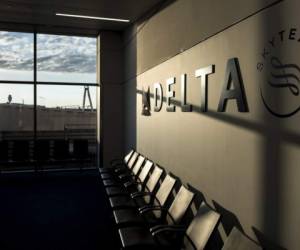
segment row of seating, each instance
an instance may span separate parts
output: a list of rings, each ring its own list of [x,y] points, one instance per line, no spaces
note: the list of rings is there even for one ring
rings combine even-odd
[[[206,245],[217,228],[221,215],[203,201],[192,219],[187,220],[187,211],[191,209],[192,204],[196,196],[189,188],[179,182],[177,178],[170,173],[166,173],[162,168],[132,149],[123,159],[117,159],[112,161],[110,167],[100,169],[100,173],[109,201],[112,211],[113,216],[118,232],[122,249],[197,249],[195,250],[205,249]],[[235,227],[225,243],[222,249],[262,249],[256,244],[247,238],[238,230]],[[179,187],[177,192],[174,196],[175,186]]]
[[[81,160],[90,158],[89,148],[89,144],[88,140],[82,139],[77,139],[72,141],[73,148],[73,152],[71,155],[70,148],[70,141],[61,139],[51,140],[41,139],[36,141],[36,147],[33,146],[34,141],[24,140],[4,141],[0,141],[0,163],[18,162],[22,162],[31,161],[35,159],[39,162],[46,162],[52,160],[61,160],[73,158],[76,159]]]

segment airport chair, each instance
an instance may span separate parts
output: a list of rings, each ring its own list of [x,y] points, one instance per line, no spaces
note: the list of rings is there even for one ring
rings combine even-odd
[[[164,206],[174,187],[177,180],[168,174],[164,179],[156,193],[157,194],[149,193],[143,195],[141,196],[145,198],[148,197],[150,201],[149,203],[144,202],[140,203],[137,202],[136,199],[128,197],[129,196],[118,196],[110,197],[109,200],[112,209],[124,209],[129,208],[130,212],[129,211],[125,212],[129,216],[130,213],[132,213],[132,217],[135,217],[137,213],[135,209],[140,208],[146,205]]]
[[[0,141],[0,162],[1,164],[5,164],[8,163],[9,159],[8,154],[9,149],[8,151],[8,141]]]
[[[54,140],[53,155],[54,162],[55,161],[66,161],[70,159],[69,148],[69,141],[60,139],[58,140]]]
[[[136,180],[132,180],[128,182],[124,183],[124,185],[122,186],[106,187],[106,192],[108,196],[121,195],[128,195],[133,192],[136,191],[140,191],[144,190],[145,186],[145,181],[149,175],[150,172],[153,166],[153,162],[149,160],[147,160],[141,171],[139,173]]]
[[[118,230],[122,246],[122,249],[164,249],[177,250],[181,249],[192,250],[203,250],[215,229],[220,219],[220,214],[218,213],[202,202],[197,213],[187,228],[186,226],[174,225],[158,225],[149,229],[140,227],[132,227],[122,228]]]
[[[12,157],[12,161],[24,164],[22,163],[27,163],[30,161],[29,150],[29,141],[27,140],[16,140],[13,142]]]
[[[150,206],[146,206],[139,209],[139,213],[134,216],[132,212],[127,209],[113,211],[115,221],[118,226],[123,226],[135,224],[139,224],[145,221],[147,226],[150,226],[160,224],[175,225],[179,223],[185,214],[191,203],[194,197],[194,193],[189,190],[182,184],[172,203],[170,207],[167,210],[166,206],[154,205]]]
[[[115,178],[107,179],[103,180],[103,184],[105,187],[114,186],[120,186],[124,183],[131,180],[136,180],[138,176],[137,174],[138,174],[142,167],[145,161],[145,157],[141,155],[139,155],[131,171],[125,172],[126,173],[117,174]]]
[[[134,149],[131,149],[124,157],[123,159],[117,159],[119,158],[113,159],[110,161],[110,166],[113,167],[119,166],[121,165],[126,166],[126,165],[129,161],[131,157],[135,151]]]
[[[73,153],[75,160],[84,161],[88,160],[89,158],[89,144],[87,139],[75,139],[73,143]]]
[[[163,173],[163,169],[157,166],[155,166],[153,171],[147,181],[144,190],[137,192],[131,193],[129,197],[122,198],[118,197],[126,204],[134,204],[138,206],[136,207],[141,207],[147,204],[153,204],[153,200],[155,199],[155,194],[156,188]],[[131,198],[134,199],[134,203],[132,203]],[[168,192],[168,188],[163,191]],[[133,211],[133,214],[136,215],[135,211]],[[167,181],[164,185],[162,186],[166,185]]]
[[[110,173],[118,168],[127,167],[127,165],[131,157],[135,151],[132,149],[131,149],[128,154],[125,155],[123,159],[115,159],[111,160],[110,165],[110,167],[103,167],[99,169],[100,173]]]
[[[124,172],[129,171],[133,168],[139,155],[137,152],[133,152],[132,157],[131,155],[130,159],[127,164],[123,164],[119,165],[119,164],[113,166],[119,166],[118,168],[114,169],[114,171],[103,173],[101,173],[101,176],[102,180],[110,179],[114,179],[117,175],[119,175]]]
[[[123,163],[122,164],[118,163],[119,164],[113,164],[114,167],[109,168],[114,170],[109,172],[103,173],[101,173],[101,176],[102,180],[113,179],[119,175],[123,173],[129,173],[134,166],[140,154],[136,152],[135,151],[129,159],[127,164]]]
[[[132,193],[131,192],[130,197],[134,199],[138,206],[142,206],[142,204],[149,204],[151,200],[151,197],[155,197],[155,191],[160,179],[161,179],[163,172],[164,172],[163,169],[156,165],[155,166],[152,172],[145,185],[144,190],[137,192]]]
[[[139,172],[142,168],[143,165],[145,161],[145,157],[141,155],[139,155],[133,167],[131,172],[122,173],[118,175],[114,178],[108,179],[103,180],[104,187],[108,182],[116,188],[119,187],[119,189],[117,190],[112,191],[114,192],[118,192],[116,191],[122,192],[121,189],[125,189],[125,183],[128,182],[133,182],[137,181]],[[105,190],[109,192],[112,190]]]
[[[229,236],[226,240],[222,249],[223,250],[262,250],[262,247],[261,247],[255,243],[246,236],[235,227],[234,227],[231,232]]]
[[[36,141],[35,149],[35,153],[36,157],[35,158],[38,163],[46,163],[50,161],[50,141],[45,139],[40,139]]]

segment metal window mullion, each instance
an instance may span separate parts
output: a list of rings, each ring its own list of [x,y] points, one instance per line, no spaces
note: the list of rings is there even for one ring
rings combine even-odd
[[[34,39],[33,58],[33,85],[34,89],[33,93],[34,97],[34,129],[33,127],[34,133],[34,153],[35,167],[35,171],[37,171],[36,151],[37,147],[36,148],[37,140],[37,34],[35,30],[34,35]]]

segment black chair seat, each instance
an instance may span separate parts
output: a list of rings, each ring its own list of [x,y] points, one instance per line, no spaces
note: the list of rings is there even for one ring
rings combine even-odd
[[[135,208],[136,206],[135,202],[130,198],[126,196],[119,196],[117,197],[113,197],[109,198],[109,201],[112,208],[113,209],[131,208]]]
[[[188,227],[181,225],[157,225],[147,230],[147,228],[135,226],[136,227],[125,227],[118,230],[122,245],[122,249],[143,249],[144,245],[148,246],[152,244],[155,250],[155,243],[162,249],[170,249],[174,250],[181,249],[204,249],[207,243],[215,229],[220,219],[220,214],[213,210],[203,202],[202,202],[195,216]]]
[[[143,198],[144,197],[138,197],[133,199],[131,198],[130,197],[127,191],[120,188],[112,188],[108,189],[108,187],[106,190],[107,194],[110,198],[110,203],[112,207],[113,208],[128,207],[128,204],[136,204],[133,206],[130,205],[130,207],[142,207],[148,204]]]
[[[114,196],[118,196],[116,195],[120,196],[125,195],[129,195],[127,190],[123,187],[108,187],[107,189],[106,187],[106,192],[109,197]]]
[[[143,224],[142,225],[149,228],[149,227],[154,226],[157,224],[163,224],[164,222],[157,217],[152,213],[147,213],[143,215],[140,214],[136,209],[132,208],[128,208],[126,209],[118,209],[113,211],[114,218],[116,223],[119,227],[126,226],[139,225]]]
[[[113,213],[115,220],[116,224],[119,226],[127,226],[136,225],[140,225],[145,223],[143,219],[135,209],[121,209],[117,210],[114,210]]]
[[[101,177],[103,180],[109,179],[113,179],[114,177],[112,174],[108,173],[103,173],[102,172]]]
[[[111,173],[114,169],[110,167],[111,168],[106,167],[108,168],[102,168],[104,167],[100,168],[99,167],[99,171],[101,174],[104,173],[102,174],[107,173]]]
[[[122,246],[126,249],[157,249],[157,246],[149,230],[145,228],[135,227],[131,227],[127,228],[123,228],[119,229],[119,233],[122,244]]]
[[[149,205],[150,203],[150,201],[148,202],[147,203],[143,197],[138,197],[134,199],[135,203],[136,203],[137,207],[142,207],[146,205]]]
[[[120,180],[123,180],[121,181],[125,182],[132,179],[133,177],[134,179],[134,175],[131,173],[125,173],[121,174],[118,176]]]
[[[112,179],[105,179],[107,180],[103,180],[103,185],[106,187],[120,186],[120,182],[116,180]]]

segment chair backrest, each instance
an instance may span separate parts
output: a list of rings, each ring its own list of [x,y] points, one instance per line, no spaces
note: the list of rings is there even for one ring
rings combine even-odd
[[[8,142],[6,141],[0,141],[0,160],[6,162],[8,161]]]
[[[152,193],[153,192],[161,177],[163,172],[163,169],[157,166],[155,166],[153,171],[150,176],[146,184],[146,187],[148,191]]]
[[[139,177],[138,177],[141,183],[145,183],[144,182],[146,179],[153,165],[153,162],[149,160],[147,160],[139,175]]]
[[[183,185],[182,185],[179,190],[174,199],[169,209],[168,208],[168,213],[167,220],[168,224],[176,224],[180,223],[181,220],[185,214],[193,199],[195,194],[189,190]]]
[[[130,170],[134,165],[134,163],[135,163],[137,159],[139,154],[136,152],[134,152],[127,165]]]
[[[80,160],[89,158],[89,141],[86,139],[75,139],[73,143],[73,155],[75,159],[79,159]]]
[[[235,227],[234,227],[231,232],[229,236],[226,240],[222,249],[223,250],[262,250],[262,247],[261,247],[252,241],[248,238],[241,232]]]
[[[45,139],[40,139],[36,141],[36,145],[35,150],[36,159],[39,161],[49,161],[50,157],[50,141]]]
[[[54,140],[53,157],[56,160],[65,160],[69,158],[69,141],[61,139],[57,139],[59,140]]]
[[[164,206],[171,192],[175,185],[176,181],[176,179],[172,177],[168,174],[164,179],[159,188],[155,196],[154,205]]]
[[[13,148],[12,157],[14,161],[25,161],[29,160],[29,141],[25,140],[15,140],[13,146]]]
[[[129,161],[134,152],[133,148],[131,151],[130,149],[130,151],[127,155],[126,154],[124,158],[124,162],[126,165]]]
[[[189,250],[200,250],[204,249],[220,218],[220,214],[215,211],[208,206],[207,206],[205,202],[202,202],[199,209],[196,214],[189,226],[186,232],[186,236],[183,243],[184,245],[184,249]]]
[[[141,155],[140,154],[132,170],[133,173],[136,177],[143,164],[145,160],[145,157]]]

